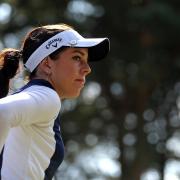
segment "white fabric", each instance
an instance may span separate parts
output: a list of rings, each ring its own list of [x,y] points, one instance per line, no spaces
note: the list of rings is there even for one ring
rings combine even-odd
[[[4,144],[5,146],[3,156],[3,163],[1,172],[2,180],[43,180],[44,176],[44,170],[49,166],[50,159],[54,152],[55,148],[55,144],[53,128],[54,122],[60,110],[61,103],[59,97],[55,91],[47,87],[34,85],[17,94],[11,95],[4,98],[0,99],[0,153]]]
[[[73,47],[91,47],[95,46],[103,41],[108,38],[85,38],[80,35],[77,31],[70,29],[71,30],[66,30],[57,34],[46,41],[38,48],[37,48],[29,58],[25,64],[25,67],[31,72],[36,68],[41,61],[53,52],[62,47],[62,46]]]

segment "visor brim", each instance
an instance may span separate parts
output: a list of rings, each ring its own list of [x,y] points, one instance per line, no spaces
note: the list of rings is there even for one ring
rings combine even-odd
[[[110,49],[110,42],[108,38],[83,38],[85,39],[78,40],[76,45],[73,46],[75,47],[88,48],[88,61],[97,61],[101,60],[106,57]]]

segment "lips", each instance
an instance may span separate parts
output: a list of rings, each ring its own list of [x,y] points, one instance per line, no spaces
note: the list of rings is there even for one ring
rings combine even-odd
[[[79,83],[80,85],[84,86],[85,82],[85,79],[76,79],[75,81]]]

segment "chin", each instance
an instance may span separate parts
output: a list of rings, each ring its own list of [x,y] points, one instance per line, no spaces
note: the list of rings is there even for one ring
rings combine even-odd
[[[72,93],[65,96],[64,98],[67,99],[71,99],[79,97],[80,93],[81,92],[75,92],[77,93]]]

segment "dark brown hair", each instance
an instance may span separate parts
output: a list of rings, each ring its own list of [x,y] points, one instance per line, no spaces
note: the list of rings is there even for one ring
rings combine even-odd
[[[14,77],[16,73],[19,66],[19,62],[22,58],[23,63],[25,64],[28,59],[31,55],[40,45],[53,36],[63,31],[68,29],[72,29],[73,28],[68,25],[64,24],[58,24],[54,25],[49,25],[35,28],[26,35],[21,47],[21,50],[11,49],[5,49],[0,52],[0,98],[4,97],[8,94],[9,88],[9,80]],[[65,48],[61,48],[49,55],[51,59],[55,60],[57,57],[57,55]],[[36,74],[36,68],[30,75],[30,79],[32,79]]]

